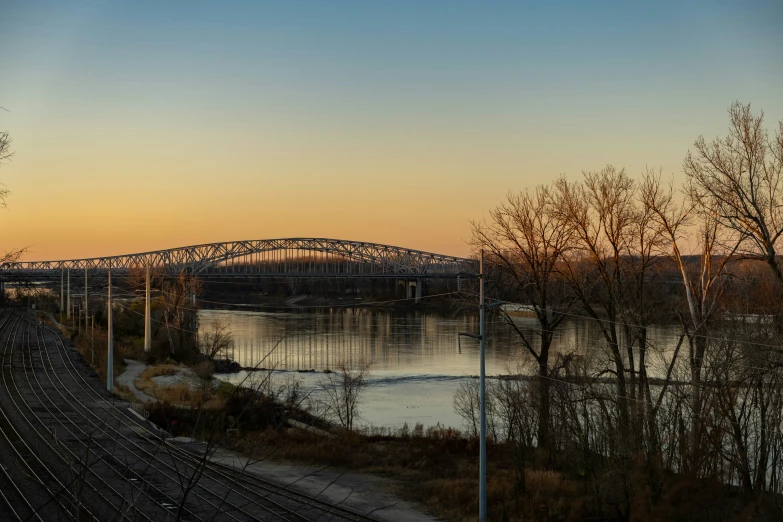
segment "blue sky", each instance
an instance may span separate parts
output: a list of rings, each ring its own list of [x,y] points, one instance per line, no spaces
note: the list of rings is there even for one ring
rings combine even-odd
[[[16,158],[0,170],[0,178],[12,189],[11,210],[0,221],[10,247],[34,244],[32,257],[107,253],[214,240],[316,235],[377,241],[457,254],[466,253],[469,224],[498,203],[507,192],[612,163],[636,172],[650,165],[678,177],[683,156],[699,133],[711,137],[726,133],[728,106],[737,98],[765,110],[770,129],[783,115],[783,4],[777,2],[383,2],[49,2],[0,0],[0,42],[5,54],[0,72],[0,104],[12,112],[0,114],[0,126],[13,134]],[[84,210],[85,238],[69,242],[48,231],[48,214],[63,215],[76,204]],[[163,218],[124,219],[123,212],[140,201]]]

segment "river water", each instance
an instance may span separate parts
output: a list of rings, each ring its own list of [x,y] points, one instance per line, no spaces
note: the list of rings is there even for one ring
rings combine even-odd
[[[479,334],[478,315],[451,315],[412,312],[404,313],[365,309],[337,309],[280,313],[216,310],[199,311],[199,329],[210,331],[217,322],[226,322],[234,339],[233,358],[243,366],[271,369],[275,380],[281,382],[294,378],[300,380],[304,388],[317,394],[318,384],[325,377],[324,370],[337,368],[342,364],[355,367],[363,363],[370,363],[370,378],[361,395],[359,425],[400,428],[405,423],[412,427],[418,422],[426,426],[440,425],[461,428],[464,424],[453,408],[454,395],[460,384],[479,374],[479,342],[467,337],[458,337],[460,333]],[[487,320],[486,370],[488,375],[534,373],[529,358],[512,328],[499,319]],[[574,354],[601,359],[603,354],[598,329],[593,322],[576,317],[560,326],[553,343],[553,352]],[[662,374],[676,342],[678,330],[675,326],[656,326],[650,329],[650,341],[654,349],[648,360],[648,373],[653,376]],[[534,318],[515,318],[516,326],[532,335],[536,324]],[[237,383],[249,376],[243,372],[218,377]],[[256,372],[256,378],[268,372]]]

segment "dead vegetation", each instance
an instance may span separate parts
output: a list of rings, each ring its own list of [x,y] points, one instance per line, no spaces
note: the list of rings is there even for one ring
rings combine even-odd
[[[200,380],[196,383],[186,375],[180,382],[169,384],[162,384],[154,380],[155,377],[170,376],[175,376],[181,373],[190,371],[188,367],[169,364],[163,364],[147,367],[134,384],[138,389],[160,402],[176,406],[194,408],[200,407],[210,410],[222,408],[225,404],[224,399],[217,395],[209,381],[204,382]]]
[[[347,470],[370,473],[392,479],[403,497],[415,500],[445,520],[472,521],[478,509],[476,492],[478,485],[478,438],[463,438],[458,430],[435,428],[424,430],[419,426],[406,436],[368,436],[342,431],[334,438],[320,436],[301,430],[266,430],[262,432],[246,433],[230,441],[234,448],[248,454],[252,452],[258,459],[275,458],[316,466],[322,465]],[[526,469],[526,491],[519,491],[511,462],[511,448],[507,445],[489,444],[489,456],[492,463],[488,471],[488,496],[490,520],[582,520],[586,512],[580,508],[586,503],[585,482],[560,470]]]

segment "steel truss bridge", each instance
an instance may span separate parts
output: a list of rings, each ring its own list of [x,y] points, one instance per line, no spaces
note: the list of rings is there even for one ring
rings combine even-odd
[[[3,282],[58,279],[64,271],[70,270],[94,273],[105,273],[110,269],[121,273],[149,266],[170,274],[186,273],[195,275],[231,277],[392,278],[412,280],[432,278],[455,278],[475,275],[478,271],[478,263],[474,260],[373,243],[323,238],[284,238],[213,243],[126,255],[55,261],[10,262],[0,265],[0,276]]]

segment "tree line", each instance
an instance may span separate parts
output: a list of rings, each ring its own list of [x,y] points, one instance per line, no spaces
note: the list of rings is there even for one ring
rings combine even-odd
[[[576,465],[600,485],[611,471],[619,482],[615,490],[625,491],[616,506],[628,516],[633,495],[643,490],[653,504],[665,495],[674,475],[680,480],[712,481],[738,489],[746,500],[776,499],[783,488],[783,277],[778,250],[783,229],[783,119],[773,131],[765,128],[763,112],[754,113],[749,104],[735,103],[729,108],[729,134],[711,141],[699,136],[683,161],[684,183],[679,187],[651,168],[636,176],[610,165],[573,181],[563,176],[552,183],[512,193],[483,220],[472,223],[472,246],[485,250],[489,295],[529,306],[535,316],[535,328],[523,328],[502,306],[494,309],[515,332],[536,377],[529,380],[502,379],[491,384],[489,411],[495,435],[517,445],[522,469],[532,456],[546,466]],[[553,352],[553,340],[572,317],[588,318],[598,333],[598,338],[570,353]],[[675,346],[663,351],[650,334],[652,326],[674,322],[680,332]],[[471,422],[475,421],[476,387],[466,386],[455,399],[457,410]],[[653,363],[662,365],[654,377],[648,374]]]

